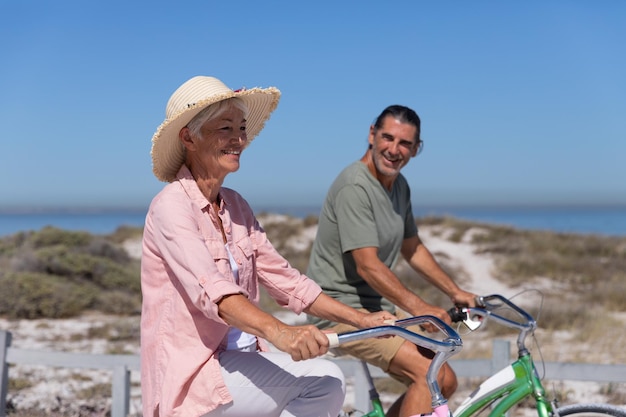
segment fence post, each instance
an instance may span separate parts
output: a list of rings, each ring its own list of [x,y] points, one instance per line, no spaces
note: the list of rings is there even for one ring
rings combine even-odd
[[[6,417],[6,400],[8,389],[8,373],[9,365],[7,362],[7,353],[8,349],[11,344],[11,333],[7,331],[0,330],[0,360],[2,371],[0,378],[0,417]]]
[[[127,417],[129,412],[130,394],[130,372],[126,365],[116,365],[113,370],[112,395],[111,417]]]
[[[369,393],[367,381],[367,376],[365,368],[368,365],[358,359],[353,362],[354,388],[354,392],[355,398],[354,409],[364,413],[371,411],[371,408],[369,398]]]
[[[493,342],[492,347],[491,372],[492,375],[497,372],[504,368],[510,364],[510,342],[506,340],[500,339],[494,339]],[[504,415],[504,417],[510,417],[510,411],[507,411]],[[499,400],[491,405],[492,410],[496,405]]]
[[[494,339],[492,346],[491,372],[489,373],[493,374],[509,365],[511,361],[510,350],[510,342],[506,340],[500,339]]]

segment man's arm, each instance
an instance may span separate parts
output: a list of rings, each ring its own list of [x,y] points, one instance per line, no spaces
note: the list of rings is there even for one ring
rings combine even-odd
[[[415,236],[404,240],[401,250],[402,255],[412,268],[423,275],[427,281],[431,283],[449,297],[454,304],[473,306],[475,305],[475,295],[462,290],[453,280],[441,267],[427,248],[418,236]]]
[[[322,292],[309,307],[305,309],[306,313],[335,322],[346,323],[358,328],[363,328],[379,326],[384,324],[385,320],[396,320],[397,318],[391,314],[385,311],[373,313],[364,313],[346,305],[327,295]]]
[[[413,315],[433,315],[450,324],[450,318],[446,311],[439,307],[430,304],[408,289],[386,265],[379,260],[376,247],[365,247],[351,251],[356,264],[358,273],[374,290],[397,306]],[[404,239],[401,251],[404,257],[412,268],[419,272],[433,285],[450,297],[453,303],[457,304],[475,306],[475,295],[460,289],[456,283],[449,277],[437,262],[418,236]]]
[[[351,252],[356,264],[357,272],[374,290],[397,306],[413,315],[433,315],[440,318],[450,324],[450,319],[446,311],[438,307],[429,304],[407,288],[387,266],[377,257],[377,247],[366,247],[353,250]]]

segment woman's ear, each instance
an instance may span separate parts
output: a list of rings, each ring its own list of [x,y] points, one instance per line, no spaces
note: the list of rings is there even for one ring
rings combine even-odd
[[[179,139],[183,145],[186,149],[191,149],[194,145],[194,141],[190,133],[190,131],[188,127],[183,127],[179,132]]]

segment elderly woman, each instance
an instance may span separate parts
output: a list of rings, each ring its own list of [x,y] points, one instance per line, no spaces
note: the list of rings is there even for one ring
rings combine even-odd
[[[328,338],[313,325],[287,325],[258,307],[260,284],[278,304],[296,313],[304,312],[333,321],[364,327],[379,325],[394,317],[388,313],[363,314],[323,294],[319,286],[294,268],[274,249],[246,201],[237,192],[222,186],[225,176],[239,169],[241,153],[261,129],[278,103],[280,92],[276,88],[231,90],[216,78],[200,76],[187,81],[173,93],[167,105],[166,118],[152,139],[153,171],[158,179],[169,182],[151,203],[144,228],[141,278],[143,297],[141,328],[141,360],[143,416],[298,416],[338,416],[345,394],[343,375],[332,362],[317,357],[328,352]],[[267,341],[281,352],[269,352]]]

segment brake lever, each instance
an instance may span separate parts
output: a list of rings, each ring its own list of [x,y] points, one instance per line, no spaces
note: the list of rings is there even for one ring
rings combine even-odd
[[[462,321],[465,326],[471,331],[473,331],[480,327],[483,323],[482,319],[480,316],[476,316],[472,317],[466,310],[466,318]]]
[[[452,322],[459,322],[463,323],[468,330],[473,331],[482,325],[482,318],[479,316],[472,317],[469,313],[472,309],[465,307],[455,307],[448,310]]]

